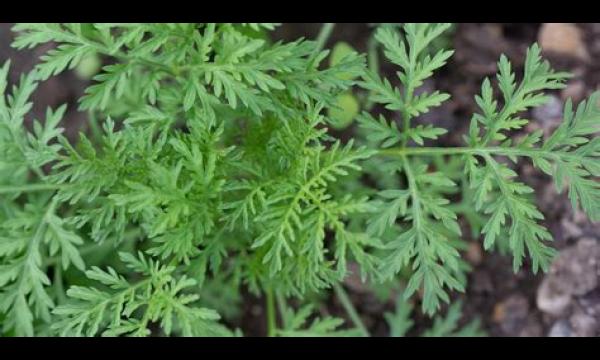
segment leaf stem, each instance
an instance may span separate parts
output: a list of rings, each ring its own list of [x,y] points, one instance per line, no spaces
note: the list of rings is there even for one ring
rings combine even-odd
[[[54,270],[54,284],[53,284],[55,289],[56,295],[59,301],[59,303],[65,303],[67,300],[66,293],[64,289],[63,279],[62,268],[61,266],[57,266]]]
[[[286,301],[285,297],[280,294],[282,293],[277,293],[276,295],[276,299],[278,310],[281,315],[281,318],[283,325],[284,328],[288,328],[288,320],[286,316],[285,316],[287,309]]]
[[[43,183],[33,183],[35,184],[12,185],[6,185],[0,186],[0,194],[9,193],[27,192],[42,191],[56,190],[62,187],[62,185]]]
[[[375,73],[379,73],[379,62],[378,47],[378,43],[375,38],[371,38],[368,42],[367,46],[368,48],[367,62],[369,71]],[[375,103],[372,98],[373,90],[370,90],[367,97],[365,107],[366,110],[369,111],[374,107]]]
[[[410,194],[412,202],[413,213],[412,220],[413,225],[415,229],[420,230],[422,225],[421,214],[421,203],[418,189],[416,180],[414,175],[409,161],[406,156],[402,156],[403,165],[405,172],[409,185]]]
[[[352,303],[349,298],[347,294],[341,285],[337,283],[333,284],[334,291],[337,297],[340,301],[345,310],[353,322],[355,326],[359,329],[364,337],[369,337],[370,335],[367,329],[361,319]]]
[[[274,337],[276,334],[276,317],[274,297],[273,290],[271,286],[269,286],[266,291],[266,297],[267,319],[268,332],[267,335],[269,337]]]
[[[555,159],[577,158],[577,156],[569,153],[552,151],[539,148],[517,148],[495,147],[439,147],[409,147],[407,148],[398,148],[380,149],[377,153],[384,156],[399,156],[397,157],[412,156],[457,155],[470,154],[484,156],[487,154],[495,154],[505,156],[520,156],[531,157],[542,156],[551,157]]]
[[[334,27],[335,27],[335,23],[324,23],[322,27],[321,28],[316,40],[316,46],[314,52],[315,55],[319,53],[325,46],[327,42],[330,37]]]

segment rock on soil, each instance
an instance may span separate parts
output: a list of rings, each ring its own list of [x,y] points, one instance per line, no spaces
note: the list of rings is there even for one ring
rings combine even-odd
[[[538,36],[538,40],[542,49],[547,52],[551,52],[562,55],[569,56],[573,56],[581,60],[586,62],[590,60],[590,56],[585,44],[581,30],[574,24],[564,23],[544,23],[541,28]]]
[[[564,102],[565,100],[570,99],[576,104],[583,100],[585,95],[586,87],[585,82],[581,80],[575,80],[568,83],[567,84],[566,88],[561,91],[561,98]]]
[[[528,298],[520,294],[515,294],[510,296],[505,300],[499,303],[494,307],[493,316],[493,321],[498,324],[503,333],[521,337],[538,337],[542,335],[542,328],[537,318],[535,313],[531,311]]]
[[[568,247],[561,251],[539,288],[537,294],[537,305],[539,309],[547,314],[553,323],[549,332],[548,336],[600,336],[600,242],[593,238],[582,238],[575,245]]]

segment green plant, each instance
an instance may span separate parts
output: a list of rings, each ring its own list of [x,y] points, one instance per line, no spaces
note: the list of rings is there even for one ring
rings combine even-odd
[[[264,298],[269,335],[369,334],[340,285],[347,276],[350,261],[359,265],[362,278],[371,282],[407,277],[406,298],[423,288],[422,310],[431,315],[449,300],[448,290],[464,290],[467,267],[458,254],[464,245],[457,219],[463,212],[450,207],[449,195],[458,193],[480,213],[472,228],[481,229],[486,249],[506,241],[519,269],[527,251],[533,262],[533,270],[546,269],[555,251],[543,243],[551,238],[529,194],[534,190],[515,179],[517,173],[497,157],[526,158],[555,179],[559,191],[566,183],[574,207],[579,203],[592,219],[597,219],[598,138],[592,138],[598,116],[597,94],[574,111],[568,103],[563,124],[543,143],[540,131],[515,140],[508,135],[528,123],[520,114],[546,101],[543,90],[560,88],[568,75],[554,72],[540,58],[537,45],[528,51],[523,79],[517,83],[506,57],[500,59],[498,81],[503,100],[499,108],[488,79],[484,83],[464,148],[423,147],[426,140],[435,140],[446,131],[432,125],[415,125],[413,119],[449,98],[446,93],[417,93],[419,86],[449,59],[453,52],[441,49],[430,56],[424,51],[449,25],[405,24],[402,38],[397,28],[383,27],[375,32],[387,58],[399,67],[399,88],[365,67],[365,57],[352,51],[323,67],[328,51],[322,49],[330,24],[318,41],[267,42],[262,35],[276,24],[18,24],[14,47],[29,48],[52,41],[59,44],[0,101],[0,309],[4,335],[148,335],[154,332],[185,335],[241,335],[225,325],[240,302],[242,287]],[[46,120],[27,128],[23,120],[31,108],[30,98],[38,83],[98,54],[110,58],[80,99],[79,108],[89,113],[91,127],[77,139],[65,139],[59,124],[66,107],[47,111]],[[368,91],[372,102],[399,116],[401,125],[371,111],[361,113],[356,138],[344,144],[327,134],[327,127],[335,124],[325,115],[356,84]],[[326,317],[305,325],[311,313],[309,297],[333,287],[356,327],[337,332],[342,320]],[[9,62],[0,70],[0,91],[6,93]],[[438,327],[453,329],[458,310],[450,308],[450,319]],[[288,302],[297,298],[305,305],[295,311]],[[505,237],[501,227],[510,226]]]
[[[480,329],[480,321],[476,319],[459,328],[459,321],[462,314],[462,302],[455,302],[449,307],[445,317],[437,316],[434,320],[432,326],[420,335],[424,337],[478,337],[485,336],[485,332]],[[394,312],[386,312],[384,316],[390,328],[390,336],[395,337],[402,337],[407,335],[408,331],[410,331],[414,324],[410,317],[414,307],[401,295],[397,297]]]

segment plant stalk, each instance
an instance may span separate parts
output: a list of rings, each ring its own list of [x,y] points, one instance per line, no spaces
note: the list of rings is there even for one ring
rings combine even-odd
[[[0,186],[0,194],[9,193],[27,192],[42,191],[56,190],[62,187],[62,185],[53,184],[39,183],[33,183],[35,184],[13,185],[15,186],[8,185],[4,186]]]
[[[272,337],[276,336],[276,316],[274,296],[272,287],[268,287],[266,294],[267,321],[268,332],[267,335],[268,337]]]
[[[479,148],[465,147],[443,147],[439,148],[433,147],[407,147],[405,148],[397,148],[381,149],[377,151],[377,155],[388,156],[397,156],[401,157],[408,156],[413,156],[452,155],[470,154],[483,156],[487,154],[493,155],[494,154],[504,156],[523,156],[528,157],[541,156],[549,156],[555,158],[576,158],[576,156],[568,153],[559,153],[540,148],[515,148],[493,147],[483,147]]]
[[[324,23],[322,27],[321,28],[316,40],[316,47],[314,51],[315,55],[319,53],[325,46],[327,42],[330,37],[334,27],[335,27],[335,23]]]
[[[369,337],[370,335],[366,327],[360,318],[355,308],[349,298],[347,294],[341,285],[337,283],[333,284],[334,291],[337,297],[340,301],[345,310],[354,324],[361,332],[363,337]]]

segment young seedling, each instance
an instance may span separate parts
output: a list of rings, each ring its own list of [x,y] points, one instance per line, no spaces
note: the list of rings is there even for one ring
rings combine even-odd
[[[567,102],[562,125],[544,140],[540,131],[517,138],[513,135],[527,124],[526,111],[547,101],[545,91],[562,88],[569,74],[554,71],[541,58],[536,44],[527,51],[523,73],[515,74],[507,57],[500,57],[496,82],[486,78],[476,99],[479,108],[461,147],[434,147],[435,140],[447,131],[433,124],[417,123],[418,117],[450,98],[445,92],[421,92],[421,84],[450,59],[453,51],[430,46],[449,28],[449,24],[409,24],[378,27],[374,35],[386,58],[398,67],[398,79],[388,79],[366,66],[366,56],[350,51],[325,65],[330,52],[323,49],[333,24],[328,24],[317,41],[268,42],[264,35],[278,24],[17,24],[14,46],[21,49],[52,42],[58,45],[41,57],[39,65],[8,90],[9,61],[0,70],[0,183],[0,321],[4,335],[30,336],[53,335],[242,335],[229,325],[241,306],[243,288],[265,299],[265,313],[269,336],[369,335],[342,287],[352,263],[369,283],[407,278],[405,300],[419,291],[422,311],[432,316],[450,299],[450,290],[464,291],[467,267],[458,254],[464,245],[458,219],[463,216],[488,249],[504,245],[513,254],[515,271],[529,258],[534,271],[547,269],[555,253],[548,243],[552,238],[532,197],[533,189],[519,180],[511,164],[524,159],[553,178],[559,191],[565,187],[574,207],[581,207],[593,221],[600,217],[597,177],[600,173],[597,93],[576,107]],[[78,66],[92,55],[111,60],[93,78],[79,102],[79,110],[89,112],[90,131],[68,139],[59,125],[67,107],[48,110],[45,120],[26,127],[24,121],[32,106],[30,99],[39,82]],[[371,106],[357,116],[355,138],[343,143],[327,134],[327,127],[339,125],[339,100],[352,95],[352,90],[368,92]],[[313,315],[309,297],[333,290],[356,326],[340,331],[341,319]],[[448,320],[437,322],[431,335],[454,334],[459,312],[455,305],[449,309]],[[398,315],[387,314],[393,336],[404,334],[408,326],[392,321],[408,313],[401,308]],[[453,207],[449,196],[455,199],[469,206]],[[478,333],[472,325],[465,334]],[[291,299],[302,304],[296,310]]]

